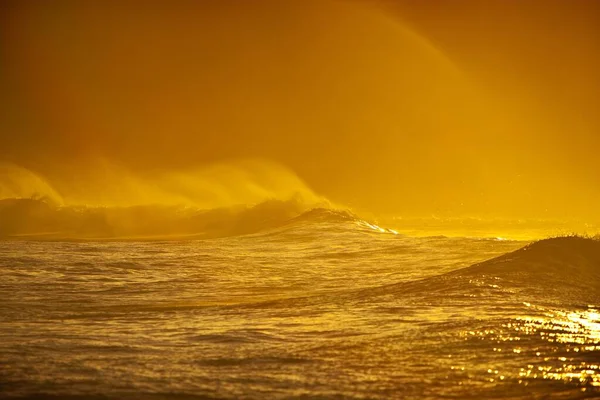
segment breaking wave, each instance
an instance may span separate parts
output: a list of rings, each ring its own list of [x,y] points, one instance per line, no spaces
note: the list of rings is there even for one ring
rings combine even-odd
[[[276,200],[266,201],[253,206],[228,207],[204,210],[185,207],[150,205],[142,206],[116,207],[55,206],[43,200],[31,199],[0,199],[0,237],[34,236],[40,238],[73,238],[92,239],[113,238],[196,235],[200,237],[215,237],[236,235],[255,232],[279,225],[302,213],[304,205],[296,200],[280,201]]]
[[[150,205],[144,206],[114,207],[58,206],[44,200],[36,199],[18,199],[13,198],[0,200],[0,238],[73,239],[100,239],[149,238],[209,238],[233,236],[261,232],[276,228],[289,229],[305,226],[314,227],[315,224],[327,224],[340,227],[344,229],[350,226],[374,231],[396,233],[360,219],[349,211],[322,207],[310,208],[301,200],[297,198],[286,200],[268,200],[252,206],[241,205],[204,210],[188,207]]]
[[[328,217],[333,219],[334,207],[327,199],[314,193],[293,172],[278,164],[269,161],[252,159],[215,164],[193,169],[139,174],[103,160],[92,161],[87,165],[72,169],[71,176],[61,176],[45,179],[39,174],[17,165],[6,163],[0,164],[0,237],[30,237],[56,239],[97,239],[183,236],[212,237],[230,236],[257,232],[282,225],[310,210],[321,208],[324,214],[333,213]]]
[[[201,238],[227,237],[261,232],[277,228],[284,229],[315,224],[330,224],[329,228],[347,226],[372,231],[397,233],[361,219],[351,212],[314,193],[297,175],[279,164],[264,160],[252,159],[215,164],[189,170],[161,171],[150,174],[137,174],[101,159],[73,170],[71,177],[47,179],[28,169],[8,163],[0,164],[0,238],[28,238],[58,240]]]

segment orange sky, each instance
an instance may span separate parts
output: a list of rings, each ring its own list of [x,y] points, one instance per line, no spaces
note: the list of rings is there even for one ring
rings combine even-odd
[[[336,1],[181,1],[162,2],[40,1],[2,3],[0,160],[23,165],[57,182],[72,176],[90,158],[102,157],[141,173],[201,166],[217,161],[253,157],[275,161],[293,170],[317,192],[343,204],[378,213],[401,215],[475,215],[548,218],[577,218],[599,221],[600,165],[596,154],[600,148],[600,77],[599,2],[589,1]]]

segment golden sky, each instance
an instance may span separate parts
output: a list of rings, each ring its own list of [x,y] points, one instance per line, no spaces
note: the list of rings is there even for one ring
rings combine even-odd
[[[91,159],[102,158],[142,173],[200,167],[216,162],[260,157],[291,169],[317,193],[361,210],[396,215],[478,215],[599,221],[600,145],[600,2],[581,0],[396,1],[264,0],[178,1],[6,1],[2,3],[0,71],[0,160],[19,164],[57,182],[70,178]]]

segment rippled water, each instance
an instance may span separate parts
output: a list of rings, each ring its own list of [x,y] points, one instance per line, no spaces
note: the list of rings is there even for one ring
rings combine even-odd
[[[524,242],[470,238],[411,238],[352,221],[305,221],[251,235],[206,240],[129,242],[60,242],[0,241],[0,393],[1,397],[58,398],[263,398],[575,398],[600,396],[600,243],[590,239],[566,238],[543,241],[522,249]]]

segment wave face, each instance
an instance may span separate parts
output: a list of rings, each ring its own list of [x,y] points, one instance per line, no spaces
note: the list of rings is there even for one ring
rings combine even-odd
[[[463,276],[493,276],[517,290],[532,297],[538,297],[546,302],[552,301],[559,303],[571,302],[571,304],[595,304],[600,303],[598,295],[600,291],[600,240],[572,236],[555,238],[535,242],[519,250],[471,267],[459,273]]]
[[[493,307],[500,301],[504,302],[508,299],[517,303],[535,303],[541,305],[566,305],[574,307],[600,303],[600,240],[575,236],[552,238],[534,242],[516,250],[468,267],[420,280],[396,283],[367,289],[359,294],[363,296],[418,295],[435,293],[440,295],[439,302],[461,299],[461,302],[472,303],[464,296],[471,296],[475,287],[477,294],[472,295],[481,299],[471,304],[477,306],[489,305]]]

